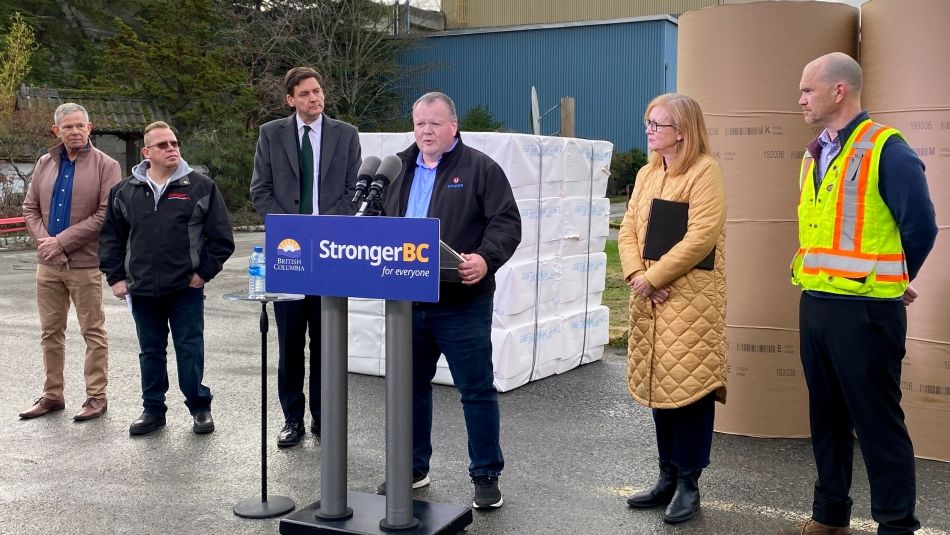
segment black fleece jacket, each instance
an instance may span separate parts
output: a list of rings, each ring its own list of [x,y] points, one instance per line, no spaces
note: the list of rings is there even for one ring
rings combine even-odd
[[[228,212],[222,196],[215,183],[208,177],[195,171],[169,184],[156,204],[151,187],[133,176],[126,178],[112,189],[105,221],[99,239],[100,268],[104,273],[110,286],[121,280],[127,280],[129,293],[133,295],[161,296],[187,288],[195,272],[207,283],[221,271],[224,263],[232,254],[235,246]]]
[[[442,282],[440,286],[440,303],[461,303],[495,291],[494,273],[511,257],[521,240],[521,218],[507,177],[499,165],[484,153],[463,144],[460,135],[455,148],[443,155],[438,167],[427,216],[440,220],[441,240],[460,253],[477,253],[486,261],[488,272],[478,284],[467,286],[457,282]],[[405,217],[419,150],[414,144],[398,155],[403,163],[402,173],[388,189],[384,203],[385,215]]]

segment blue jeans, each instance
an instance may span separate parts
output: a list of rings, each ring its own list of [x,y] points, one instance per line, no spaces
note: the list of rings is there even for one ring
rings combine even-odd
[[[491,337],[492,295],[487,295],[470,302],[458,304],[413,304],[413,469],[428,474],[432,452],[431,435],[433,406],[431,381],[435,375],[437,362],[441,353],[445,354],[454,381],[460,393],[468,437],[469,471],[471,476],[500,476],[504,463],[500,443],[500,416],[497,392],[493,385],[493,373]]]
[[[167,341],[170,327],[176,356],[179,386],[185,397],[185,403],[191,414],[210,410],[212,395],[209,388],[202,384],[204,359],[203,323],[203,308],[204,296],[203,289],[188,288],[177,292],[159,297],[134,295],[132,299],[132,307],[140,349],[139,358],[144,412],[152,414],[162,414],[166,413],[165,395],[169,387],[167,371]]]

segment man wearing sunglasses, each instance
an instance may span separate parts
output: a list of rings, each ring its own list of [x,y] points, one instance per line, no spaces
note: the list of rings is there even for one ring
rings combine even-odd
[[[210,410],[212,398],[210,389],[202,383],[204,363],[203,315],[204,285],[220,272],[235,248],[228,212],[221,193],[210,178],[193,170],[181,157],[179,143],[170,126],[161,120],[145,128],[143,155],[145,159],[133,168],[132,175],[113,188],[110,194],[106,218],[99,240],[100,265],[116,298],[129,300],[139,341],[143,412],[130,426],[130,435],[145,435],[166,424],[165,395],[169,386],[166,366],[168,334],[172,334],[177,364],[179,385],[193,419],[193,431],[199,435],[215,430]]]
[[[74,304],[77,318],[86,346],[84,373],[87,399],[73,420],[82,421],[97,418],[105,412],[108,363],[108,343],[102,299],[102,279],[96,254],[98,237],[105,214],[109,190],[122,178],[119,163],[94,147],[89,139],[92,128],[86,109],[76,103],[64,103],[55,110],[53,132],[61,142],[38,160],[22,207],[27,228],[37,247],[37,267],[36,286],[45,376],[42,394],[29,409],[19,414],[22,419],[33,418],[64,409],[64,383],[65,335],[70,299]]]

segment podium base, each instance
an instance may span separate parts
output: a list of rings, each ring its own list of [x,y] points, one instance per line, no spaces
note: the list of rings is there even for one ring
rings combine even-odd
[[[261,501],[260,497],[249,498],[241,501],[234,505],[233,510],[234,514],[240,517],[246,518],[257,519],[269,518],[282,515],[293,510],[296,505],[294,501],[288,497],[273,495],[267,495],[267,501]]]
[[[336,534],[371,535],[395,534],[420,535],[449,534],[461,533],[473,520],[471,508],[455,505],[435,504],[413,499],[413,517],[419,521],[416,526],[403,529],[384,529],[379,525],[386,515],[385,496],[347,491],[347,503],[353,510],[353,517],[341,520],[326,520],[316,517],[320,505],[318,501],[283,518],[279,525],[279,533],[283,535]]]

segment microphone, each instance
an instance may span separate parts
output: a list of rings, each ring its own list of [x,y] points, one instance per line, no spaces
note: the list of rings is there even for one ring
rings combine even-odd
[[[358,172],[358,180],[355,187],[355,194],[351,202],[356,203],[365,195],[381,162],[380,158],[373,156],[368,156],[362,163]]]
[[[382,161],[377,170],[373,181],[370,186],[369,191],[366,197],[366,203],[370,204],[382,195],[383,189],[399,176],[402,170],[402,162],[398,156],[394,155],[388,155]]]

